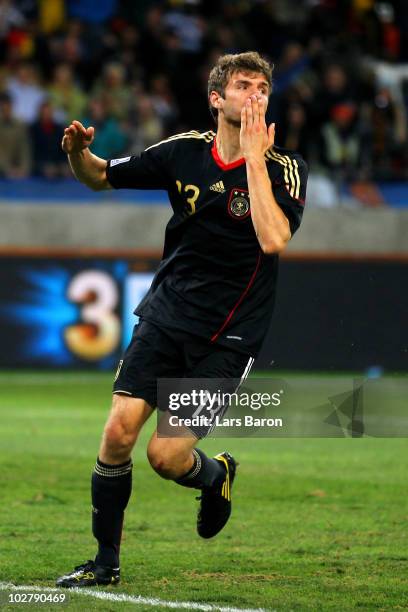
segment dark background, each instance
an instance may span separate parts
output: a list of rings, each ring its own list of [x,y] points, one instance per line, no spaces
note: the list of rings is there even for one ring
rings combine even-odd
[[[408,338],[406,320],[408,305],[406,286],[406,263],[394,261],[299,261],[281,260],[276,306],[271,326],[257,363],[257,367],[268,367],[272,360],[275,367],[288,369],[363,370],[376,366],[389,370],[408,370]]]

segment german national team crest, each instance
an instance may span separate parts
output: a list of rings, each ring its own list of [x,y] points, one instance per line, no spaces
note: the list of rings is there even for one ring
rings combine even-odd
[[[250,204],[249,191],[238,188],[235,188],[231,190],[228,203],[228,211],[230,215],[236,219],[244,219],[248,217],[250,213]]]

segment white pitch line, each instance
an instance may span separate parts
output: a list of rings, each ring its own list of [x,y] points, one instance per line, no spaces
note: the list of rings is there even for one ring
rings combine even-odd
[[[197,610],[203,612],[274,612],[263,608],[239,608],[186,601],[168,601],[157,598],[152,598],[140,596],[135,596],[123,594],[116,594],[104,591],[93,590],[84,588],[61,589],[31,585],[15,585],[11,583],[0,582],[0,592],[5,590],[56,593],[66,593],[68,596],[73,593],[107,601],[132,603],[130,604],[142,605],[176,609]]]

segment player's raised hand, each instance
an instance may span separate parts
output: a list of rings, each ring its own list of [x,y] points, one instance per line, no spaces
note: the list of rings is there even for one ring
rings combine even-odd
[[[265,119],[266,107],[266,102],[263,97],[258,96],[254,94],[246,100],[241,112],[241,120],[240,143],[241,150],[245,159],[254,158],[263,159],[264,153],[268,149],[274,144],[275,132],[275,125],[274,123],[267,127]]]
[[[73,120],[69,127],[65,128],[62,143],[62,149],[66,154],[77,153],[90,146],[94,138],[94,127],[85,128],[78,120]]]

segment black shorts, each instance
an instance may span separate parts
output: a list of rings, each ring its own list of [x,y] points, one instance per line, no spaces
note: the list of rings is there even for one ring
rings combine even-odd
[[[119,364],[112,392],[127,395],[145,400],[152,408],[158,408],[163,411],[168,410],[168,406],[158,405],[157,387],[158,379],[222,379],[231,383],[224,383],[223,393],[233,392],[248,374],[254,361],[252,356],[230,350],[224,347],[215,345],[197,336],[191,335],[184,331],[160,327],[143,319],[134,329],[131,341],[122,359]],[[211,426],[192,427],[188,428],[200,439],[209,433]],[[221,418],[229,406],[222,406],[222,411],[217,413]]]

